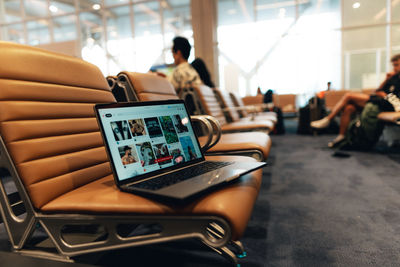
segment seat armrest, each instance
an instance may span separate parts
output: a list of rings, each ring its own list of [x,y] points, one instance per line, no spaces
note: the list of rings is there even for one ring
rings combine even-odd
[[[209,149],[217,144],[221,137],[222,131],[221,126],[219,122],[215,117],[208,115],[204,115],[210,122],[214,127],[212,127],[213,129],[213,135],[211,136],[214,138],[212,141],[208,149]],[[215,135],[215,139],[214,137],[214,133]]]
[[[201,149],[205,152],[217,144],[221,137],[222,132],[220,124],[218,120],[212,116],[208,115],[198,115],[194,116],[191,116],[191,120],[198,121],[202,123],[206,126],[207,130],[207,136],[208,138],[206,143]],[[215,138],[214,136],[215,133]]]
[[[400,112],[382,112],[378,114],[378,119],[379,119],[386,122],[393,123],[399,125],[400,125]]]
[[[206,136],[207,134],[207,140],[205,144],[201,147],[201,150],[205,153],[210,147],[213,137],[213,128],[210,122],[205,116],[200,115],[196,115],[194,116],[190,116],[191,120],[201,122],[206,127],[207,131]]]

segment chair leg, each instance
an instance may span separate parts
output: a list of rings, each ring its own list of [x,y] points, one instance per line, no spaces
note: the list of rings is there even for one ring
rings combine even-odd
[[[225,246],[226,247],[217,248],[209,247],[218,253],[222,256],[229,260],[232,264],[232,266],[236,267],[240,267],[241,266],[239,263],[238,257],[236,257],[235,253],[232,252],[229,248]]]
[[[230,244],[234,249],[236,253],[236,256],[239,258],[243,258],[247,256],[247,254],[242,243],[239,241],[231,241]]]
[[[24,256],[46,259],[51,260],[62,262],[67,262],[72,263],[75,261],[68,256],[62,255],[61,255],[57,253],[43,252],[45,251],[35,250],[26,250],[22,249],[24,250],[16,250],[15,252],[20,254]]]

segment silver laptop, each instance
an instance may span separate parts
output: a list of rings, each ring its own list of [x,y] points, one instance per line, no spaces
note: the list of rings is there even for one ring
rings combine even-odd
[[[264,166],[265,162],[228,162],[206,161],[202,152],[185,105],[182,100],[168,100],[166,101],[136,102],[124,103],[99,104],[95,105],[95,111],[110,161],[116,184],[122,191],[173,200],[184,200],[206,190],[231,181],[241,176]]]

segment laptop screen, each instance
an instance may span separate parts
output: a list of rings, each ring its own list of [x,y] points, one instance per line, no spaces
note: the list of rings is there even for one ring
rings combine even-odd
[[[164,104],[134,103],[128,106],[105,108],[98,108],[98,114],[114,168],[118,181],[123,181],[127,179],[152,175],[165,169],[183,166],[188,163],[203,158],[197,139],[195,135],[183,102],[179,103],[174,103]]]

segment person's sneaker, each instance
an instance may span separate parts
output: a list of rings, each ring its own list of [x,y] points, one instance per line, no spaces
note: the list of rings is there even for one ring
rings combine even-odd
[[[345,140],[345,136],[343,135],[338,135],[335,139],[328,143],[328,147],[331,148],[333,148],[337,146],[343,141]]]
[[[325,118],[315,121],[311,122],[310,124],[312,128],[322,129],[328,127],[330,123],[330,121],[326,116]]]

